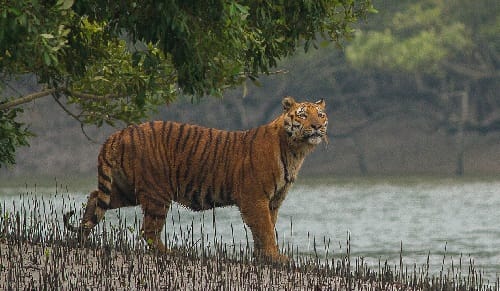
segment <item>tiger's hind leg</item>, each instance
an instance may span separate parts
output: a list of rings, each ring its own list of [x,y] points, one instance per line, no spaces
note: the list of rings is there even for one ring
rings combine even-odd
[[[143,222],[142,233],[143,237],[148,244],[154,249],[160,252],[166,252],[168,251],[161,239],[161,233],[165,224],[166,216],[171,202],[159,203],[157,204],[150,201],[145,201],[145,203],[141,203],[143,208],[144,216]]]

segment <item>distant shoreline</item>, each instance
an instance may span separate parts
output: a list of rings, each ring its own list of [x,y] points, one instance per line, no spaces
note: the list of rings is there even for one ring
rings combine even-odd
[[[303,184],[308,185],[315,184],[318,182],[336,184],[343,184],[354,183],[358,184],[375,183],[408,184],[413,184],[421,182],[443,183],[452,182],[466,183],[469,182],[500,182],[500,175],[489,175],[471,174],[460,177],[453,175],[438,174],[434,175],[427,174],[419,175],[398,175],[388,174],[386,175],[369,175],[365,176],[357,175],[329,175],[299,176],[296,182],[297,185]],[[55,187],[56,185],[65,189],[66,187],[75,188],[88,187],[89,185],[93,188],[98,176],[94,175],[56,175],[52,176],[42,175],[35,175],[21,176],[17,175],[11,176],[0,176],[0,187],[22,187],[26,186],[31,187],[37,186],[42,187]]]

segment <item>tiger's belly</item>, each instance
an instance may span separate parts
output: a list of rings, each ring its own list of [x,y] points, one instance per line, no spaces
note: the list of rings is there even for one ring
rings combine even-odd
[[[191,193],[184,193],[184,195],[174,195],[174,201],[185,207],[195,211],[200,211],[212,209],[218,207],[230,206],[236,204],[234,200],[230,196],[232,195],[221,195],[224,193],[215,193],[209,190],[207,191],[194,191]]]

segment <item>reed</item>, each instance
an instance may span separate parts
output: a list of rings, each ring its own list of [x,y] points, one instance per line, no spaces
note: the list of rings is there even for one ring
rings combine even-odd
[[[363,290],[499,290],[499,279],[491,283],[483,279],[482,272],[475,267],[472,259],[465,265],[461,255],[458,265],[445,266],[446,247],[439,274],[432,274],[429,270],[429,258],[424,266],[406,266],[403,261],[403,242],[400,248],[399,264],[391,265],[381,260],[375,268],[369,267],[363,258],[353,258],[351,251],[351,242],[349,233],[342,252],[336,253],[331,249],[331,240],[327,238],[319,239],[309,233],[309,251],[305,253],[291,244],[281,244],[280,249],[293,259],[289,264],[277,265],[253,259],[249,232],[245,227],[246,239],[243,243],[237,243],[234,237],[234,230],[231,224],[232,237],[230,244],[224,243],[217,233],[216,211],[203,213],[200,229],[195,229],[194,221],[187,225],[180,224],[180,212],[173,211],[171,232],[164,232],[165,244],[173,251],[168,254],[159,254],[149,249],[140,236],[140,219],[135,217],[133,221],[127,221],[119,211],[115,212],[118,223],[101,223],[93,233],[86,245],[80,247],[61,224],[63,210],[43,198],[36,199],[32,192],[19,195],[19,202],[7,207],[6,202],[0,203],[0,290],[34,289],[39,290],[97,289],[108,290],[152,289],[221,290],[334,290],[338,289]],[[206,231],[205,219],[210,219],[214,232],[210,238]],[[82,208],[67,202],[62,194],[57,193],[63,200],[64,208]],[[294,229],[292,220],[289,228]]]

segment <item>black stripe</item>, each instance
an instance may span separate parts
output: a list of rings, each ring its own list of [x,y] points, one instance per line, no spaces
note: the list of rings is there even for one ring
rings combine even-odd
[[[219,190],[217,197],[219,197],[218,202],[220,205],[224,205],[229,204],[229,200],[228,197],[225,197],[225,182],[223,182]]]
[[[224,172],[226,175],[224,180],[227,184],[229,181],[229,173],[233,173],[230,171],[231,165],[230,161],[231,162],[233,162],[233,166],[237,161],[238,154],[236,152],[236,145],[239,141],[237,140],[238,134],[238,133],[234,131],[232,132],[231,133],[231,142],[233,143],[231,148],[228,152],[226,156],[226,159],[224,167]]]
[[[173,122],[168,122],[167,134],[165,138],[165,142],[164,145],[167,146],[171,136],[173,124]]]
[[[283,166],[284,172],[284,179],[286,183],[290,183],[289,174],[287,165],[286,161],[285,152],[284,154],[282,150],[280,157]]]
[[[159,181],[163,180],[162,174],[165,167],[164,160],[166,157],[161,153],[163,148],[161,143],[159,143],[157,138],[158,130],[151,124],[151,129],[152,133],[151,138],[148,139],[150,143],[149,144],[151,152],[148,156],[150,164],[153,170],[154,176],[155,181]]]
[[[135,190],[136,192],[137,197],[139,197],[142,195],[147,196],[148,202],[153,204],[156,207],[160,206],[164,206],[169,205],[169,201],[165,199],[161,199],[164,198],[164,197],[156,195],[148,195],[150,194],[154,194],[149,191],[149,189],[139,188]]]
[[[201,139],[203,135],[203,131],[199,130],[197,126],[193,129],[195,132],[195,136],[192,138],[197,140],[193,143],[191,143],[191,148],[189,148],[189,153],[187,157],[188,158],[186,162],[186,169],[184,172],[184,176],[187,176],[189,170],[190,170],[193,159],[195,157],[194,155],[198,149]]]
[[[181,146],[181,150],[184,150],[193,130],[193,128],[191,125],[188,129],[188,131],[185,138],[184,139]]]
[[[225,142],[223,147],[221,151],[220,152],[219,158],[225,159],[224,161],[224,165],[222,169],[218,169],[220,168],[218,167],[222,165],[217,165],[218,172],[214,173],[212,181],[212,184],[214,188],[214,192],[218,191],[217,190],[216,180],[217,178],[217,174],[223,174],[224,172],[221,173],[220,170],[224,171],[225,169],[225,165],[227,162],[229,158],[227,154],[227,148],[231,140],[229,132],[224,132],[225,138]],[[219,194],[222,194],[222,189],[224,185],[225,181],[220,181],[221,185],[220,184]],[[224,202],[225,198],[220,195],[218,196],[222,201],[219,202]],[[216,158],[215,162],[218,162]]]
[[[198,191],[194,191],[192,196],[190,200],[191,201],[191,205],[190,205],[193,210],[202,210],[203,208],[203,206],[200,198],[202,195],[202,191],[201,189]]]
[[[141,167],[140,166],[141,171],[137,171],[138,176],[137,179],[147,183],[148,178],[155,178],[150,175],[145,175],[144,170],[149,172],[153,169],[147,166],[153,166],[151,164],[147,165],[147,158],[151,156],[147,153],[148,149],[147,148],[146,137],[144,131],[144,129],[140,127],[136,127],[136,137],[138,141],[137,145],[135,141],[132,142],[135,150],[137,147],[136,153],[138,153],[134,155],[134,163],[133,167],[136,167],[135,163],[138,162],[140,163]],[[152,183],[148,183],[150,188]],[[137,172],[134,169],[133,172]]]
[[[199,171],[199,175],[196,176],[200,177],[200,179],[197,184],[200,185],[203,183],[206,178],[207,172],[209,171],[205,171],[205,169],[208,165],[209,164],[209,160],[212,155],[206,153],[208,152],[211,147],[212,143],[212,133],[213,129],[211,127],[209,130],[209,138],[208,138],[202,153],[201,155],[202,159],[204,157],[200,164],[202,165]]]
[[[144,216],[148,216],[152,218],[157,220],[160,219],[165,219],[166,215],[167,214],[156,215],[158,214],[153,214],[149,212],[145,212],[144,215]]]
[[[194,186],[192,182],[193,181],[190,181],[186,183],[186,186],[183,193],[181,194],[185,195],[183,196],[189,199],[189,195],[192,190],[193,190],[193,186]]]
[[[100,156],[104,162],[105,162],[108,167],[111,167],[111,163],[108,161],[107,157],[107,153],[108,145],[111,141],[111,144],[110,148],[116,139],[116,137],[113,137],[112,140],[108,139],[106,143],[101,147]]]
[[[171,190],[173,195],[173,200],[176,200],[179,194],[179,192],[178,185],[175,185],[174,182],[173,177],[174,173],[172,170],[172,166],[171,164],[168,168],[169,172],[167,173],[168,175],[168,181],[170,185]]]
[[[155,131],[154,122],[152,121],[150,122],[149,123],[149,124],[151,132],[152,140],[152,144],[153,148],[155,148],[157,144],[156,129]]]
[[[236,146],[241,143],[240,142],[239,137],[240,137],[240,133],[234,132],[233,133],[234,135],[232,139],[233,139],[233,144],[232,148],[233,156],[235,157],[239,155],[235,154],[236,150]]]
[[[181,155],[179,154],[178,149],[179,143],[183,134],[186,124],[181,124],[177,133],[176,138],[176,142],[173,150],[175,163],[174,161],[174,164],[176,169],[175,173],[175,177],[174,178],[171,172],[170,182],[172,183],[175,181],[175,188],[176,193],[182,195],[182,193],[178,193],[180,191],[180,187],[179,174],[180,169],[179,158],[177,158]]]
[[[137,126],[135,125],[129,127],[129,136],[130,140],[131,150],[132,159],[134,159],[136,154],[136,147],[135,136],[135,132],[137,128]]]
[[[183,174],[183,177],[187,177],[190,179],[184,184],[186,184],[186,188],[183,192],[186,197],[189,197],[192,187],[188,191],[187,186],[190,184],[192,184],[195,177],[195,175],[188,175],[188,171],[192,170],[191,167],[193,160],[197,158],[195,154],[198,149],[200,140],[203,135],[203,131],[199,130],[199,128],[195,127],[194,129],[196,136],[196,141],[193,143],[191,143],[191,147],[188,153],[187,159],[185,162],[186,165],[185,170]]]
[[[206,210],[209,206],[209,208],[213,208],[215,207],[215,203],[213,198],[214,192],[213,192],[211,187],[208,187],[207,190],[207,192],[204,197],[204,205]]]
[[[180,129],[179,127],[179,131],[177,135],[176,142],[174,149],[174,153],[178,154],[178,148],[181,138],[183,135],[185,126],[187,125],[185,124],[181,124]]]
[[[229,164],[229,166],[226,172],[226,183],[228,187],[226,191],[226,196],[230,197],[235,194],[234,193],[234,184],[233,186],[235,176],[237,180],[239,178],[235,172],[235,166],[237,165],[236,160],[237,157],[241,156],[241,153],[236,151],[238,145],[240,146],[239,148],[241,151],[242,145],[240,138],[244,135],[243,134],[242,132],[232,132],[234,133],[233,142],[231,153],[231,159],[234,159],[232,164]],[[227,202],[232,202],[233,199],[230,199],[230,200],[232,200]]]
[[[175,197],[178,193],[176,186],[173,182],[173,173],[171,170],[175,164],[175,160],[169,159],[173,157],[167,155],[165,158],[167,159],[167,163],[170,163],[163,169],[168,171],[166,174],[168,178],[169,186],[170,184],[171,191],[174,196],[172,199],[175,199]],[[171,150],[167,150],[171,147],[170,140],[173,129],[174,123],[172,122],[168,122],[167,135],[163,137],[165,138],[164,142],[165,152],[167,153],[171,153]]]
[[[121,131],[119,136],[120,144],[120,155],[121,153],[120,160],[120,164],[123,168],[124,162],[125,148],[125,144],[124,137],[126,129],[125,129]]]
[[[97,214],[94,214],[91,218],[90,220],[94,225],[98,223],[98,218]]]
[[[274,184],[274,195],[276,195],[278,190],[278,187],[275,173],[273,171],[272,173],[272,177]]]
[[[131,149],[129,161],[130,165],[130,169],[134,169],[136,165],[135,166],[136,154],[136,147],[134,135],[134,132],[136,128],[136,125],[132,126],[130,126],[129,129],[130,145]],[[136,186],[136,179],[134,171],[133,170],[130,174],[132,175],[132,185]]]
[[[104,210],[108,210],[109,209],[109,205],[104,201],[99,198],[97,198],[97,207],[98,207]]]
[[[130,196],[130,194],[133,194],[129,191],[125,191],[119,186],[120,185],[116,183],[112,185],[114,185],[115,189],[118,193],[120,198],[124,198],[130,205],[137,205],[137,203],[136,199],[132,200]]]
[[[166,128],[167,122],[162,122],[162,127],[161,132],[162,132],[161,136],[164,137],[165,137],[166,133]]]
[[[203,175],[199,182],[202,184],[204,183],[209,173],[215,174],[213,170],[214,170],[214,164],[217,154],[221,139],[222,135],[220,131],[216,131],[216,139],[213,150],[211,153],[209,153],[207,158],[203,164],[202,169],[200,172]]]
[[[186,161],[186,159],[182,159],[181,163],[177,165],[176,172],[176,178],[179,188],[183,188],[185,187],[179,187],[185,183],[183,183],[186,177],[187,171],[191,168],[187,166],[186,162],[189,161],[189,155],[187,156],[188,160]],[[185,146],[189,139],[194,128],[190,127],[189,127],[183,141],[180,149],[176,149],[175,152],[177,155],[182,156],[182,153],[184,153]],[[181,167],[183,166],[187,167],[186,168],[185,172],[184,170],[182,176],[180,175]],[[185,193],[184,189],[182,189],[181,195],[185,195]],[[179,142],[180,138],[177,140],[177,144]]]
[[[137,148],[136,161],[138,158],[141,166],[141,169],[146,170],[144,169],[153,170],[154,163],[151,160],[155,158],[154,157],[153,153],[149,152],[148,149],[152,149],[147,147],[150,140],[146,134],[146,133],[143,127],[138,127],[137,130],[137,134],[138,142],[136,145]],[[141,174],[144,174],[144,172],[141,172]],[[153,172],[153,177],[155,173]],[[154,146],[151,148],[154,149]],[[145,175],[140,175],[140,176],[144,176]]]
[[[246,181],[246,179],[245,166],[241,166],[240,170],[240,174],[239,181]]]
[[[154,133],[154,128],[152,128],[153,132],[152,131],[151,135],[146,136],[146,133],[143,127],[139,127],[138,132],[139,144],[141,148],[139,153],[140,161],[143,170],[141,173],[141,178],[144,180],[148,178],[155,179],[158,175],[156,166],[156,161],[154,153],[155,145],[151,143],[151,138]],[[149,170],[151,175],[144,175],[146,170]],[[148,181],[154,183],[148,183],[157,186],[157,184],[152,181]],[[148,149],[151,150],[148,153]]]
[[[210,148],[212,141],[212,133],[213,129],[211,127],[208,132],[208,136],[209,136],[206,143],[202,153],[201,156],[201,157],[205,157],[208,149]],[[206,159],[205,160],[206,162]]]
[[[253,153],[254,141],[257,135],[260,128],[255,128],[257,129],[253,129],[248,132],[250,134],[251,132],[252,136],[246,135],[244,140],[246,148],[245,154],[249,156],[250,164],[250,174],[251,178],[253,178],[254,174],[253,155]]]
[[[166,174],[165,170],[167,169],[166,162],[168,158],[167,156],[166,149],[167,146],[165,142],[158,142],[156,135],[157,132],[155,131],[154,143],[156,143],[152,146],[157,150],[158,156],[150,157],[152,158],[156,158],[158,163],[159,169],[157,169],[156,174],[159,176],[154,178],[159,179],[161,179],[161,181],[165,181],[166,179]],[[166,133],[166,122],[162,122],[162,126],[160,136],[162,138],[164,138]],[[173,188],[170,185],[170,187],[171,192]]]
[[[242,147],[242,152],[243,150],[242,154],[245,155],[247,154],[249,144],[247,138],[250,131],[245,131],[243,136],[242,138],[242,142],[243,146]]]
[[[254,144],[253,143],[254,141],[257,136],[258,133],[262,127],[258,127],[258,128],[252,130],[254,131],[252,137],[250,139],[250,143]]]
[[[175,175],[175,179],[177,187],[177,190],[182,192],[178,193],[183,196],[184,196],[184,194],[180,188],[181,188],[180,186],[182,185],[180,179],[180,170],[181,166],[180,165],[176,165]]]
[[[203,135],[203,131],[198,128],[199,127],[194,127],[193,129],[195,133],[194,132],[193,139],[196,141],[192,143],[191,142],[191,146],[189,149],[189,156],[187,157],[192,157],[194,154],[198,149],[200,141]]]
[[[208,137],[205,144],[202,152],[200,156],[203,160],[200,161],[201,167],[197,173],[197,175],[192,175],[193,179],[193,181],[189,181],[189,184],[195,185],[199,185],[202,184],[202,179],[199,180],[195,178],[197,178],[201,177],[210,155],[205,154],[210,150],[212,139],[212,133],[213,129],[211,128],[207,130],[200,131],[200,137],[199,141],[203,137],[205,132],[208,131]],[[191,190],[187,191],[186,189],[185,193],[186,197],[190,199],[192,201],[195,199],[195,196],[199,196],[201,195],[200,191],[197,191],[193,192],[193,197],[188,196],[191,191]],[[197,145],[196,149],[196,151],[198,147]],[[188,170],[190,169],[185,169]]]
[[[223,156],[226,154],[228,145],[230,144],[231,140],[230,133],[228,132],[224,132],[225,136],[225,142],[221,152]]]
[[[111,178],[107,175],[104,173],[104,169],[102,167],[102,163],[99,163],[98,168],[98,173],[99,177],[103,179],[108,182],[111,182]]]
[[[98,189],[104,193],[104,194],[109,195],[111,194],[111,190],[106,186],[103,184],[99,182],[98,185]]]
[[[210,164],[210,169],[214,169],[214,167],[217,162],[217,156],[219,153],[219,148],[222,137],[222,132],[218,131],[217,132],[217,138],[215,139],[215,143],[213,151],[213,158]]]
[[[254,142],[258,134],[258,133],[262,127],[258,127],[260,128],[255,129],[255,131],[251,138],[250,139],[249,143],[250,145],[249,151],[248,151],[250,163],[250,172],[252,177],[256,176],[255,175],[255,171],[254,158],[253,156],[254,152]]]

